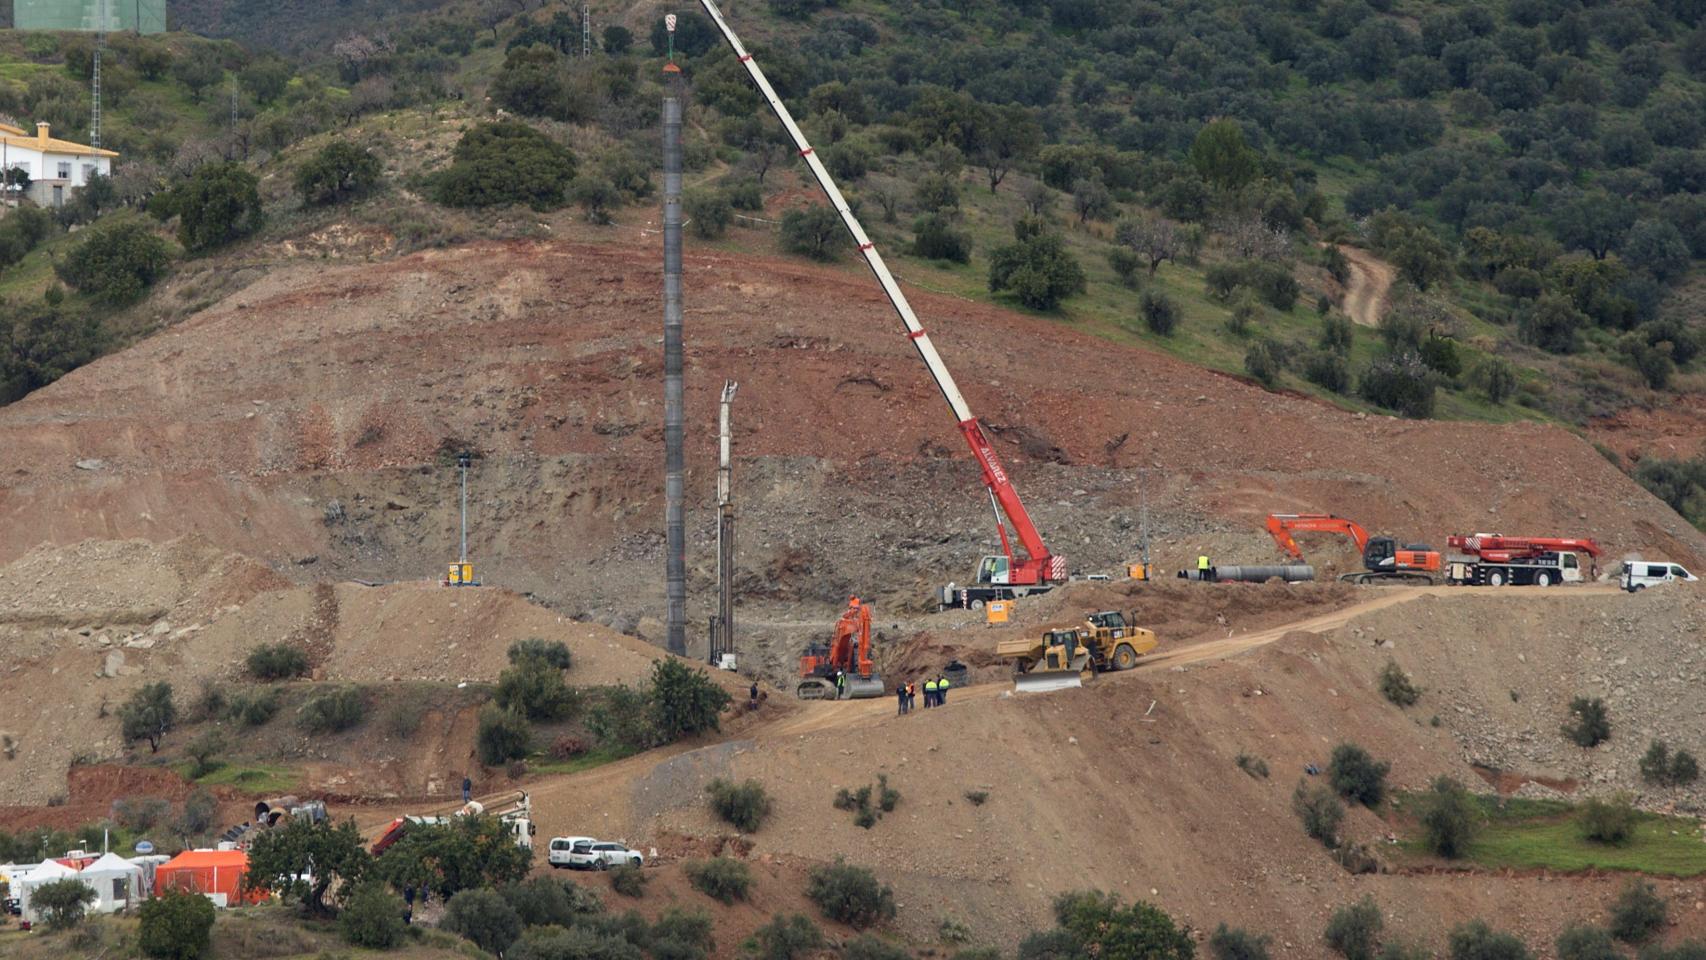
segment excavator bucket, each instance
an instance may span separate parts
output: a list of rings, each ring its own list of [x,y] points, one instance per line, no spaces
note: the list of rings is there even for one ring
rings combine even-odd
[[[1073,658],[1071,663],[1054,669],[1047,669],[1047,658],[1030,671],[1015,676],[1015,691],[1019,693],[1040,693],[1066,689],[1081,688],[1083,684],[1082,675],[1089,666],[1089,653],[1081,649]]]

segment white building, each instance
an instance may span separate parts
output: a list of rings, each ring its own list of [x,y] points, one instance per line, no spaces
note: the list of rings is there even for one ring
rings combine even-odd
[[[29,178],[29,186],[21,192],[14,188],[8,191],[8,197],[25,196],[41,206],[60,206],[95,174],[111,176],[111,162],[119,156],[116,152],[51,137],[49,123],[37,123],[33,137],[17,126],[0,122],[0,168],[19,170]]]

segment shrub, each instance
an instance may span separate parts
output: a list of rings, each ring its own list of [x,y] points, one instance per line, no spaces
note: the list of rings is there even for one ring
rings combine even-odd
[[[1520,939],[1511,934],[1493,930],[1484,921],[1477,919],[1454,928],[1449,937],[1449,951],[1451,960],[1531,960],[1532,955]]]
[[[1409,707],[1418,702],[1421,692],[1413,683],[1407,673],[1393,660],[1389,660],[1383,668],[1379,676],[1379,686],[1384,697],[1390,702],[1401,707]]]
[[[1385,778],[1390,769],[1390,763],[1375,762],[1364,749],[1354,743],[1342,743],[1334,748],[1327,769],[1328,780],[1341,797],[1371,807],[1377,805],[1384,796]]]
[[[1140,298],[1140,311],[1146,325],[1150,331],[1162,336],[1171,336],[1179,321],[1180,310],[1176,302],[1165,294],[1155,290],[1146,290]]]
[[[191,758],[193,763],[189,776],[193,779],[198,779],[218,769],[222,764],[214,758],[225,748],[224,737],[216,730],[208,730],[188,745],[185,749],[185,755]]]
[[[569,198],[582,209],[584,218],[587,222],[600,225],[607,225],[614,222],[610,212],[624,201],[622,195],[610,178],[597,171],[581,174],[573,179],[569,188]]]
[[[501,956],[515,942],[522,932],[522,922],[516,911],[501,895],[491,889],[465,889],[452,896],[447,903],[439,927],[470,941],[483,950]]]
[[[920,178],[915,188],[914,197],[915,204],[920,211],[927,213],[934,213],[958,208],[960,201],[958,187],[952,179],[941,174],[929,174]]]
[[[1494,357],[1486,360],[1476,369],[1475,378],[1480,384],[1489,401],[1495,404],[1501,404],[1515,392],[1517,380],[1514,368],[1508,361]]]
[[[1247,350],[1244,360],[1244,366],[1247,373],[1265,387],[1271,389],[1276,383],[1284,368],[1280,346],[1265,337],[1252,343]]]
[[[611,870],[609,879],[611,887],[617,894],[638,899],[644,895],[645,888],[650,878],[639,867],[632,864],[624,864]]]
[[[1079,957],[1141,957],[1145,960],[1188,960],[1194,955],[1195,943],[1188,928],[1181,929],[1169,915],[1151,904],[1139,902],[1126,906],[1114,895],[1092,891],[1065,893],[1055,899],[1054,910],[1058,925],[1071,936],[1072,949],[1065,955]]]
[[[122,736],[127,742],[139,739],[148,739],[151,752],[157,752],[160,741],[164,734],[174,726],[177,718],[177,710],[172,698],[172,689],[169,683],[162,681],[148,684],[136,690],[118,710]]]
[[[402,917],[404,905],[400,898],[377,882],[366,882],[357,886],[346,901],[338,917],[339,932],[345,942],[358,947],[382,950],[390,949],[401,942],[407,930]]]
[[[603,906],[595,894],[572,881],[560,881],[552,877],[535,877],[528,880],[506,885],[499,890],[525,926],[573,926],[580,917],[601,914]]]
[[[563,206],[569,184],[575,179],[576,161],[572,152],[527,124],[510,119],[477,124],[466,131],[455,148],[450,167],[430,177],[427,185],[434,201],[446,206],[481,207],[524,203],[541,212]]]
[[[687,193],[684,198],[684,211],[695,235],[703,239],[715,239],[724,235],[733,219],[733,208],[728,198],[719,193],[696,191]]]
[[[727,857],[716,857],[709,860],[688,862],[685,869],[690,884],[696,889],[708,896],[725,904],[746,900],[751,884],[751,875],[746,863]]]
[[[1665,742],[1653,739],[1639,763],[1639,770],[1644,780],[1650,784],[1673,787],[1691,783],[1698,779],[1699,769],[1697,760],[1686,751],[1678,750],[1673,756]]]
[[[590,710],[586,722],[587,727],[600,744],[630,750],[642,750],[657,745],[659,741],[652,724],[649,692],[620,685],[604,689],[597,705]]]
[[[951,223],[942,214],[932,213],[918,217],[913,223],[914,239],[912,248],[915,255],[929,259],[944,260],[963,264],[969,262],[972,246],[969,235],[953,229]]]
[[[0,220],[0,266],[9,266],[20,261],[46,238],[52,226],[52,217],[46,210],[37,207],[19,206]],[[97,176],[76,196],[79,201],[92,192],[103,192],[110,190],[109,179]],[[14,182],[23,176],[20,171],[13,171]]]
[[[878,774],[878,805],[883,813],[892,812],[901,798],[899,791],[888,786],[887,774]]]
[[[815,866],[809,874],[806,895],[828,918],[860,929],[894,917],[895,907],[892,889],[880,883],[869,869],[846,864],[838,860],[835,864]]]
[[[770,922],[758,928],[743,944],[744,952],[754,960],[793,960],[821,949],[825,940],[818,927],[804,914],[775,914]]]
[[[841,960],[912,960],[911,952],[874,935],[868,934],[861,934],[846,944],[841,953]]]
[[[215,909],[211,900],[201,894],[168,890],[141,904],[138,945],[145,955],[163,960],[197,960],[209,950],[211,929],[215,921]]]
[[[725,821],[731,824],[744,833],[756,832],[771,809],[771,802],[760,782],[750,779],[738,785],[718,777],[706,787],[712,809]]]
[[[298,724],[306,731],[316,734],[325,734],[339,732],[352,728],[364,719],[366,711],[365,699],[360,689],[353,686],[346,686],[310,697],[298,710]]]
[[[1206,271],[1205,280],[1208,292],[1220,300],[1230,299],[1236,289],[1242,287],[1252,291],[1277,310],[1289,313],[1301,294],[1301,288],[1288,265],[1269,261],[1247,260],[1215,264]]]
[[[1240,752],[1235,759],[1235,765],[1254,778],[1261,779],[1267,779],[1270,772],[1267,764],[1262,758]]]
[[[373,189],[380,181],[381,167],[380,160],[368,150],[343,141],[335,141],[326,145],[298,168],[295,177],[295,188],[305,204],[335,204],[362,195]]]
[[[257,178],[239,163],[206,163],[196,169],[186,181],[150,201],[150,210],[166,217],[179,217],[178,240],[190,252],[206,252],[258,231],[263,218]]]
[[[1365,895],[1359,902],[1334,910],[1324,933],[1324,938],[1329,947],[1349,960],[1373,960],[1379,934],[1383,926],[1383,915],[1372,897]]]
[[[529,660],[540,660],[559,670],[571,669],[572,661],[571,651],[563,641],[550,641],[534,637],[516,641],[508,648],[507,658],[511,665]]]
[[[1048,233],[1036,233],[992,251],[987,285],[992,292],[1009,291],[1024,306],[1037,310],[1054,310],[1065,298],[1083,290],[1086,282],[1083,270],[1058,236]]]
[[[560,720],[571,716],[579,706],[578,696],[565,682],[562,669],[553,665],[545,658],[523,657],[500,673],[494,697],[495,703],[502,709],[519,713],[529,719],[539,721]]]
[[[124,219],[110,224],[101,224],[84,231],[81,240],[63,261],[55,265],[55,272],[61,280],[104,304],[123,305],[140,300],[148,288],[168,273],[170,256],[165,243],[142,222],[134,219]]]
[[[161,797],[144,797],[142,798],[125,798],[114,801],[112,805],[112,817],[118,824],[126,829],[144,833],[152,829],[163,820],[170,810],[170,802]]]
[[[1272,938],[1266,935],[1255,935],[1241,929],[1229,928],[1225,923],[1221,923],[1209,940],[1209,947],[1216,960],[1269,960],[1269,948]]]
[[[1338,845],[1337,832],[1345,812],[1345,808],[1331,788],[1324,784],[1301,780],[1293,793],[1293,809],[1308,835],[1330,849]]]
[[[49,928],[55,930],[69,929],[83,921],[86,907],[96,899],[96,891],[77,877],[67,877],[36,886],[31,898],[31,907],[42,914]]]
[[[271,720],[278,708],[278,699],[274,690],[252,690],[232,695],[229,700],[226,716],[246,726],[261,726]]]
[[[503,709],[494,704],[487,704],[480,712],[476,736],[476,748],[482,763],[492,767],[510,760],[525,757],[531,748],[532,735],[524,717],[513,711]]]
[[[1454,339],[1431,333],[1419,346],[1419,356],[1425,365],[1449,380],[1454,380],[1462,371],[1462,363]]]
[[[1429,850],[1442,857],[1455,858],[1463,855],[1473,837],[1476,825],[1472,800],[1463,785],[1452,778],[1441,776],[1434,781],[1430,791],[1420,798],[1418,817],[1423,829],[1424,840]]]
[[[689,668],[678,660],[667,659],[654,662],[651,680],[650,703],[650,717],[653,731],[666,742],[671,742],[706,731],[719,729],[719,713],[732,702],[731,696],[714,682],[704,670]]]
[[[988,800],[989,792],[985,790],[969,790],[964,795],[965,799],[974,806],[981,806]]]
[[[309,667],[307,655],[301,648],[285,643],[259,645],[245,659],[245,667],[248,673],[257,680],[270,681],[294,678],[306,674]]]
[[[1613,936],[1626,943],[1639,944],[1648,940],[1664,928],[1668,915],[1668,905],[1651,883],[1635,878],[1628,883],[1611,906],[1609,928]]]
[[[1334,393],[1343,394],[1350,388],[1351,382],[1349,367],[1343,355],[1335,352],[1323,350],[1310,354],[1304,363],[1303,372],[1305,379]]]
[[[583,739],[576,736],[565,735],[557,737],[552,743],[549,752],[553,759],[567,761],[583,755],[589,751],[589,744]]]
[[[1617,795],[1608,800],[1591,798],[1582,805],[1578,817],[1578,824],[1585,839],[1594,842],[1612,845],[1620,845],[1630,841],[1637,821],[1637,814],[1626,795]]]
[[[429,705],[423,697],[409,696],[392,702],[386,709],[382,718],[382,722],[386,732],[389,736],[399,739],[405,739],[414,735],[419,729]]]
[[[1357,392],[1368,402],[1397,411],[1404,416],[1417,419],[1429,418],[1434,411],[1436,386],[1433,373],[1414,351],[1405,350],[1393,356],[1376,360],[1363,372]]]
[[[756,179],[744,179],[729,183],[726,187],[726,194],[732,207],[737,210],[756,211],[763,209],[763,195],[761,186]]]
[[[1125,246],[1118,246],[1110,249],[1107,254],[1109,265],[1119,279],[1120,283],[1127,288],[1135,288],[1138,284],[1139,270],[1145,264],[1137,253]]]
[[[784,251],[804,255],[818,261],[832,261],[846,244],[845,228],[838,213],[832,208],[822,205],[813,205],[802,208],[793,208],[784,213],[780,230],[780,243]]]
[[[1599,928],[1580,924],[1570,926],[1560,933],[1555,942],[1558,960],[1621,960],[1621,955],[1608,931]]]
[[[1560,728],[1564,736],[1582,748],[1593,748],[1609,739],[1611,734],[1611,726],[1606,705],[1601,698],[1576,697],[1572,700],[1569,710],[1571,719]]]

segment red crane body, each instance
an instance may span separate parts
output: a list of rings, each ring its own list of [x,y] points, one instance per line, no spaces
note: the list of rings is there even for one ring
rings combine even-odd
[[[1603,552],[1591,538],[1510,537],[1494,534],[1476,534],[1466,536],[1454,535],[1447,538],[1448,546],[1492,563],[1506,563],[1525,559],[1552,552],[1581,552],[1597,559]]]

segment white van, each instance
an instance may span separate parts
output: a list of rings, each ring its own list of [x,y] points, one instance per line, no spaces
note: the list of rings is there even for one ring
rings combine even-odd
[[[1691,582],[1700,579],[1681,566],[1676,564],[1661,562],[1630,561],[1626,562],[1622,583],[1623,589],[1633,593],[1650,585],[1676,581]]]

